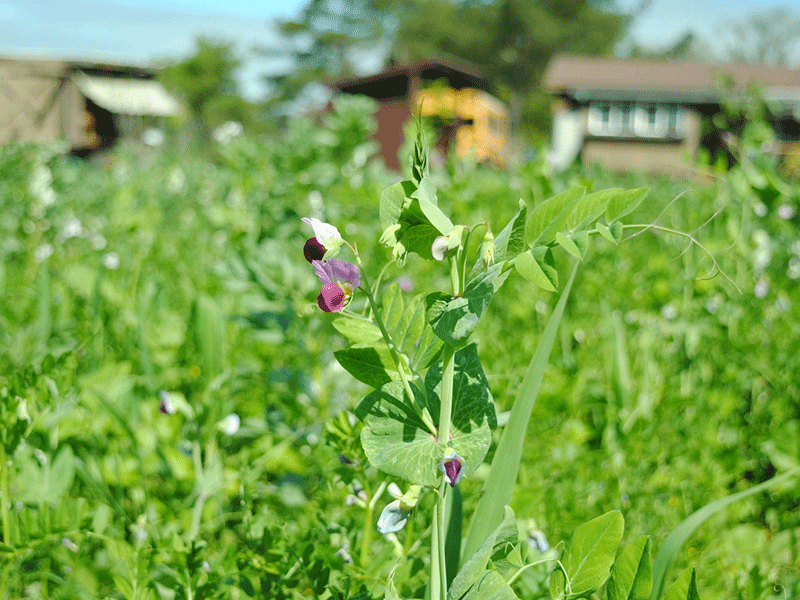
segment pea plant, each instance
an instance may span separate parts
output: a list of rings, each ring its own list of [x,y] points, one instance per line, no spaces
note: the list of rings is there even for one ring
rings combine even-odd
[[[577,268],[595,235],[618,244],[625,233],[654,229],[678,234],[704,250],[692,235],[651,224],[623,224],[622,220],[644,200],[647,189],[611,189],[585,195],[583,188],[569,190],[539,204],[529,213],[525,202],[496,236],[489,222],[455,225],[438,204],[436,187],[429,173],[424,135],[418,132],[412,159],[411,178],[387,187],[380,197],[381,243],[391,249],[392,259],[402,264],[412,255],[442,264],[449,277],[449,289],[421,293],[406,303],[397,284],[383,286],[380,275],[372,282],[355,245],[344,239],[335,226],[314,218],[303,218],[313,231],[303,250],[320,281],[319,309],[340,315],[332,324],[351,344],[334,355],[352,377],[372,388],[353,411],[363,425],[359,439],[369,463],[388,476],[371,498],[372,507],[387,487],[396,491],[377,519],[377,531],[388,536],[402,529],[425,497],[432,505],[430,522],[415,547],[429,547],[427,597],[433,600],[517,597],[512,585],[528,568],[541,563],[550,564],[549,593],[555,599],[585,598],[600,593],[612,598],[660,598],[670,563],[681,543],[717,506],[712,506],[674,536],[652,564],[649,537],[643,536],[621,547],[625,524],[621,512],[611,511],[577,528],[570,541],[548,552],[547,541],[538,544],[538,552],[527,552],[530,544],[519,536],[516,517],[509,506],[519,467],[525,432]],[[462,499],[459,485],[482,465],[490,449],[493,431],[498,425],[491,390],[472,337],[493,296],[513,272],[545,290],[556,291],[560,286],[552,252],[559,246],[576,260],[530,363],[497,446],[466,534],[462,535]],[[697,598],[694,570],[687,570],[673,586],[670,598]],[[385,583],[385,597],[392,600],[400,598],[393,570]],[[353,263],[335,257],[345,252],[351,254]],[[368,528],[375,527],[368,512]]]

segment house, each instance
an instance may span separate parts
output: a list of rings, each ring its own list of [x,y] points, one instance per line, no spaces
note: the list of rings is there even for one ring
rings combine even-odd
[[[378,127],[374,137],[380,147],[380,153],[388,167],[396,170],[400,168],[398,152],[403,143],[403,124],[417,114],[435,119],[439,136],[436,145],[443,155],[448,152],[452,144],[458,155],[471,154],[476,160],[501,166],[505,164],[509,133],[509,122],[506,106],[489,93],[489,83],[471,66],[438,60],[421,60],[393,65],[374,75],[345,79],[332,83],[331,87],[340,93],[366,95],[378,101],[379,107],[376,116]]]
[[[755,85],[769,107],[778,139],[787,144],[800,139],[800,70],[748,65],[707,64],[698,62],[641,60],[568,56],[558,56],[552,61],[543,79],[543,87],[553,95],[553,127],[551,161],[556,167],[567,167],[578,155],[585,164],[596,162],[615,172],[624,170],[679,175],[688,174],[702,147],[714,154],[720,149],[720,132],[716,131],[712,121],[727,99],[745,97]]]
[[[47,143],[62,138],[67,140],[74,156],[86,156],[95,150],[109,147],[121,138],[139,139],[146,127],[156,124],[158,119],[179,114],[182,106],[154,78],[154,72],[145,68],[79,61],[0,58],[0,144],[13,140]]]

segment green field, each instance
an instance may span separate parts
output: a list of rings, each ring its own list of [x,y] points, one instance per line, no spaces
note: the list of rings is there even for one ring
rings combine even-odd
[[[421,597],[427,577],[426,505],[395,538],[379,535],[374,526],[389,495],[365,502],[387,477],[368,464],[359,443],[360,424],[348,414],[368,389],[345,372],[332,355],[346,343],[317,306],[318,280],[303,257],[302,246],[311,233],[299,218],[312,215],[334,224],[355,243],[373,280],[391,252],[380,245],[379,195],[398,177],[371,161],[369,106],[343,104],[321,124],[299,120],[281,141],[239,137],[204,154],[173,151],[140,155],[121,148],[99,165],[68,159],[58,147],[11,145],[0,148],[0,383],[2,538],[0,549],[0,598],[176,598],[380,598],[393,567],[401,598]],[[612,175],[591,167],[553,175],[538,161],[506,174],[467,162],[449,162],[434,174],[440,204],[459,222],[486,222],[498,233],[524,200],[530,209],[565,189],[650,188],[628,225],[657,223],[662,230],[626,229],[618,245],[594,235],[576,279],[530,422],[512,505],[522,531],[541,530],[553,548],[583,522],[614,509],[625,515],[625,542],[650,534],[654,556],[669,532],[702,506],[794,470],[800,465],[800,188],[780,174],[774,157],[742,151],[742,161],[729,171],[708,170],[691,183]],[[667,581],[694,565],[702,599],[800,599],[800,481],[796,476],[716,512],[680,547]],[[512,276],[493,299],[475,335],[501,425],[559,295]],[[404,266],[392,264],[382,278],[414,285],[404,298],[447,284],[447,270],[411,255]],[[549,598],[550,562],[515,580],[519,598]],[[481,468],[462,482],[465,518],[470,515],[487,472]],[[558,247],[553,252],[561,288],[574,258]]]

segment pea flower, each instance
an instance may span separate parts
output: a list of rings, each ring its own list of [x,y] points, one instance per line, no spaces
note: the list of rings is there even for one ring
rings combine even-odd
[[[334,257],[344,243],[341,235],[336,227],[315,218],[304,217],[301,220],[312,228],[314,233],[314,237],[308,240],[304,248],[304,253],[308,261],[313,263],[313,260],[321,260],[329,252]],[[317,257],[320,250],[323,250],[322,256]],[[309,253],[312,253],[313,258],[309,258]],[[316,239],[316,244],[311,241]]]
[[[445,481],[453,487],[460,482],[463,477],[464,471],[463,473],[464,459],[454,452],[451,452],[443,457],[438,466],[440,471],[444,474]]]
[[[355,290],[360,284],[360,273],[357,265],[344,261],[333,259],[327,261],[317,260],[312,261],[314,271],[322,283],[322,287],[317,299],[319,307],[326,312],[338,312],[346,305]]]
[[[385,506],[378,520],[377,527],[380,533],[385,535],[399,531],[403,527],[410,517],[417,503],[421,489],[421,487],[413,484],[405,494],[400,495],[399,490],[396,485],[391,484],[389,488],[390,493],[397,498]]]

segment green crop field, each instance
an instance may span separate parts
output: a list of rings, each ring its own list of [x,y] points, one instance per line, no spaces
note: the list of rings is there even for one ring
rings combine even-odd
[[[298,119],[283,141],[237,137],[205,154],[115,152],[101,166],[70,159],[57,147],[10,145],[0,148],[0,493],[1,502],[0,599],[382,598],[393,569],[399,598],[423,597],[427,575],[429,505],[422,502],[402,531],[381,536],[375,523],[391,496],[382,484],[395,481],[369,464],[361,445],[354,409],[369,387],[353,379],[333,357],[347,342],[317,305],[320,284],[302,253],[311,232],[299,219],[312,216],[333,224],[356,246],[373,281],[392,251],[380,244],[380,193],[399,178],[372,161],[370,106],[353,101],[341,104],[321,124]],[[703,505],[789,474],[768,487],[713,512],[675,551],[666,587],[693,566],[700,598],[800,599],[800,478],[800,386],[800,187],[779,172],[776,158],[742,147],[741,159],[731,170],[708,169],[691,182],[612,175],[591,167],[554,175],[539,161],[507,174],[467,162],[449,162],[432,173],[440,205],[457,222],[489,222],[496,235],[524,202],[530,210],[565,189],[650,188],[626,225],[616,236],[593,236],[580,264],[531,415],[512,503],[529,561],[542,534],[556,551],[580,524],[617,509],[626,519],[623,546],[648,534],[654,557],[670,533]],[[490,460],[518,389],[575,260],[561,245],[553,248],[555,293],[514,276],[494,295],[474,336],[501,427],[493,432]],[[408,306],[415,294],[448,284],[447,268],[411,254],[404,265],[391,262],[381,277]],[[549,598],[554,560],[544,560],[512,581],[519,598]],[[488,463],[460,482],[468,522],[488,473]],[[589,597],[618,597],[604,587]]]

